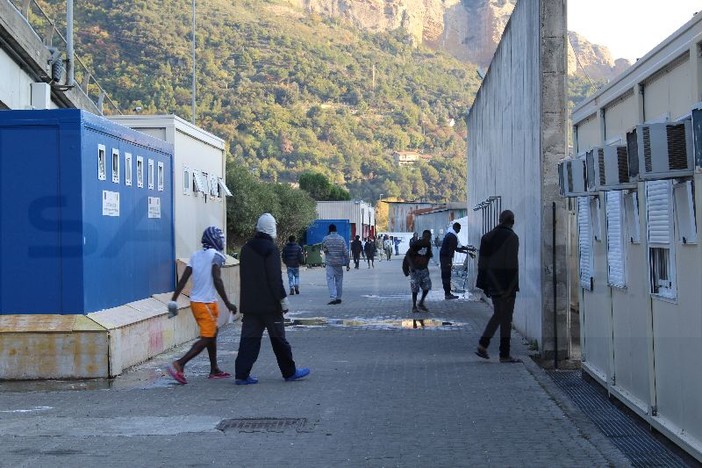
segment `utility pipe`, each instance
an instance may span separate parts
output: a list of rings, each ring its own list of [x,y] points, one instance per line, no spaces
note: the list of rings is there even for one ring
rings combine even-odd
[[[67,71],[66,84],[68,86],[74,86],[75,81],[74,76],[74,52],[73,31],[74,27],[73,4],[73,0],[67,0],[66,13],[66,23],[67,21],[66,30],[66,67]]]
[[[552,204],[552,277],[553,299],[553,318],[554,350],[554,369],[558,369],[558,338],[557,333],[558,329],[557,324],[557,291],[556,262],[556,203],[555,200]]]

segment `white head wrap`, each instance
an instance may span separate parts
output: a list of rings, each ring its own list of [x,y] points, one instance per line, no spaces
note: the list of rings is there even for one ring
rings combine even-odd
[[[276,225],[276,221],[274,217],[269,213],[263,213],[259,218],[256,227],[256,231],[264,233],[269,235],[273,238],[277,237]]]

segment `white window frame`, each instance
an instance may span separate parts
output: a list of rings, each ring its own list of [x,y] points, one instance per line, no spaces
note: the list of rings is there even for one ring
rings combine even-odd
[[[640,244],[641,240],[640,218],[638,196],[638,192],[634,191],[624,194],[624,202],[625,214],[624,218],[627,226],[627,234],[628,242],[635,244]]]
[[[160,161],[157,164],[157,187],[158,191],[164,191],[165,181],[165,172],[164,163]]]
[[[139,188],[143,188],[144,186],[144,160],[143,156],[137,156],[136,161],[137,161],[136,165],[137,179],[137,187]]]
[[[153,191],[154,187],[154,160],[150,158],[148,160],[148,189]]]
[[[624,241],[624,232],[625,222],[624,218],[623,195],[621,191],[607,191],[605,195],[606,240],[607,248],[607,265],[608,283],[611,287],[618,288],[626,288],[626,245]]]
[[[118,149],[112,147],[111,156],[112,182],[119,184],[120,182],[120,153]]]
[[[219,179],[218,177],[218,183],[222,192],[223,192],[225,196],[232,196],[232,193],[229,188],[228,188],[224,179],[220,177]]]
[[[193,170],[193,177],[194,193],[200,192],[204,195],[208,194],[207,193],[206,188],[203,179],[203,173],[197,170]]]
[[[125,186],[132,186],[133,182],[132,153],[125,153]]]
[[[676,230],[675,230],[677,242],[683,244],[697,244],[697,229],[695,215],[695,208],[693,186],[690,180],[673,185],[673,194]]]
[[[97,162],[97,170],[98,180],[106,180],[106,149],[105,145],[99,144],[98,143]]]
[[[673,239],[674,233],[674,224],[672,180],[655,180],[645,182],[646,212],[646,222],[649,262],[650,292],[653,297],[675,300],[677,297],[675,252]]]
[[[590,205],[590,214],[592,229],[593,239],[598,242],[602,241],[601,214],[600,216],[601,208],[600,200],[599,196],[594,196],[596,197],[591,197],[589,201]]]
[[[192,195],[192,187],[193,181],[192,183],[193,175],[192,177],[193,171],[189,166],[185,165],[184,164],[182,173],[183,177],[183,194],[188,195]]]
[[[591,204],[589,198],[585,196],[577,197],[577,214],[578,236],[579,279],[580,285],[584,290],[592,291],[593,287],[593,259],[592,228],[590,210]]]

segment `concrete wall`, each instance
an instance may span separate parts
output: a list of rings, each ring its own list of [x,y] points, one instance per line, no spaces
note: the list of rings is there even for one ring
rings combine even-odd
[[[517,3],[468,117],[468,207],[471,208],[490,197],[500,196],[502,209],[514,210],[516,220],[515,231],[520,237],[520,290],[515,309],[515,326],[529,338],[537,341],[543,357],[552,356],[554,351],[553,236],[552,204],[556,203],[556,256],[555,277],[557,282],[556,311],[559,356],[565,357],[567,346],[566,314],[568,303],[566,283],[567,273],[565,246],[567,217],[564,201],[558,196],[557,163],[566,154],[566,48],[566,2],[562,0],[522,0]],[[469,244],[479,245],[482,226],[482,212],[469,210]]]
[[[670,265],[675,292],[667,295],[657,294],[651,288],[651,246],[648,239],[647,200],[644,181],[638,181],[636,188],[625,190],[625,196],[638,200],[638,221],[639,240],[631,240],[635,224],[634,210],[624,210],[623,217],[626,229],[623,253],[625,287],[608,285],[608,258],[604,209],[599,218],[603,240],[592,239],[594,263],[593,290],[580,289],[580,312],[582,323],[583,370],[600,382],[612,394],[661,432],[702,461],[702,375],[699,371],[699,357],[702,353],[702,244],[699,240],[702,215],[702,168],[698,159],[694,174],[686,177],[676,177],[674,181],[691,183],[694,191],[694,206],[692,216],[697,228],[698,241],[685,243],[678,237],[679,217],[686,213],[678,207],[674,198],[670,200],[672,239],[667,245],[672,261]],[[686,118],[702,99],[702,59],[699,54],[702,43],[702,16],[697,15],[616,79],[574,109],[572,118],[574,126],[574,153],[581,153],[593,146],[601,146],[624,140],[627,131],[638,124]],[[599,192],[587,197],[603,204],[611,192]],[[699,144],[701,127],[696,125],[694,138]]]

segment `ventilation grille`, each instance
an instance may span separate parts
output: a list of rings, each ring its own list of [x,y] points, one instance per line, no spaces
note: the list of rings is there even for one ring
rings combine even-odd
[[[602,186],[606,185],[606,172],[605,165],[604,150],[601,148],[597,150],[597,160],[599,172],[599,185]]]
[[[685,133],[685,126],[681,124],[682,125],[670,125],[666,126],[667,134],[668,154],[670,170],[684,170],[688,169],[688,163]]]
[[[587,152],[586,155],[586,185],[589,191],[593,191],[595,188],[595,149]]]
[[[646,126],[642,128],[643,137],[645,170],[648,173],[652,172],[652,160],[651,149],[650,128]]]
[[[628,181],[634,180],[638,177],[639,173],[638,146],[637,133],[636,129],[635,129],[628,133],[627,134],[627,142],[628,164]]]
[[[626,146],[618,146],[616,150],[617,165],[618,171],[617,177],[619,183],[628,183],[629,181],[628,154]]]

